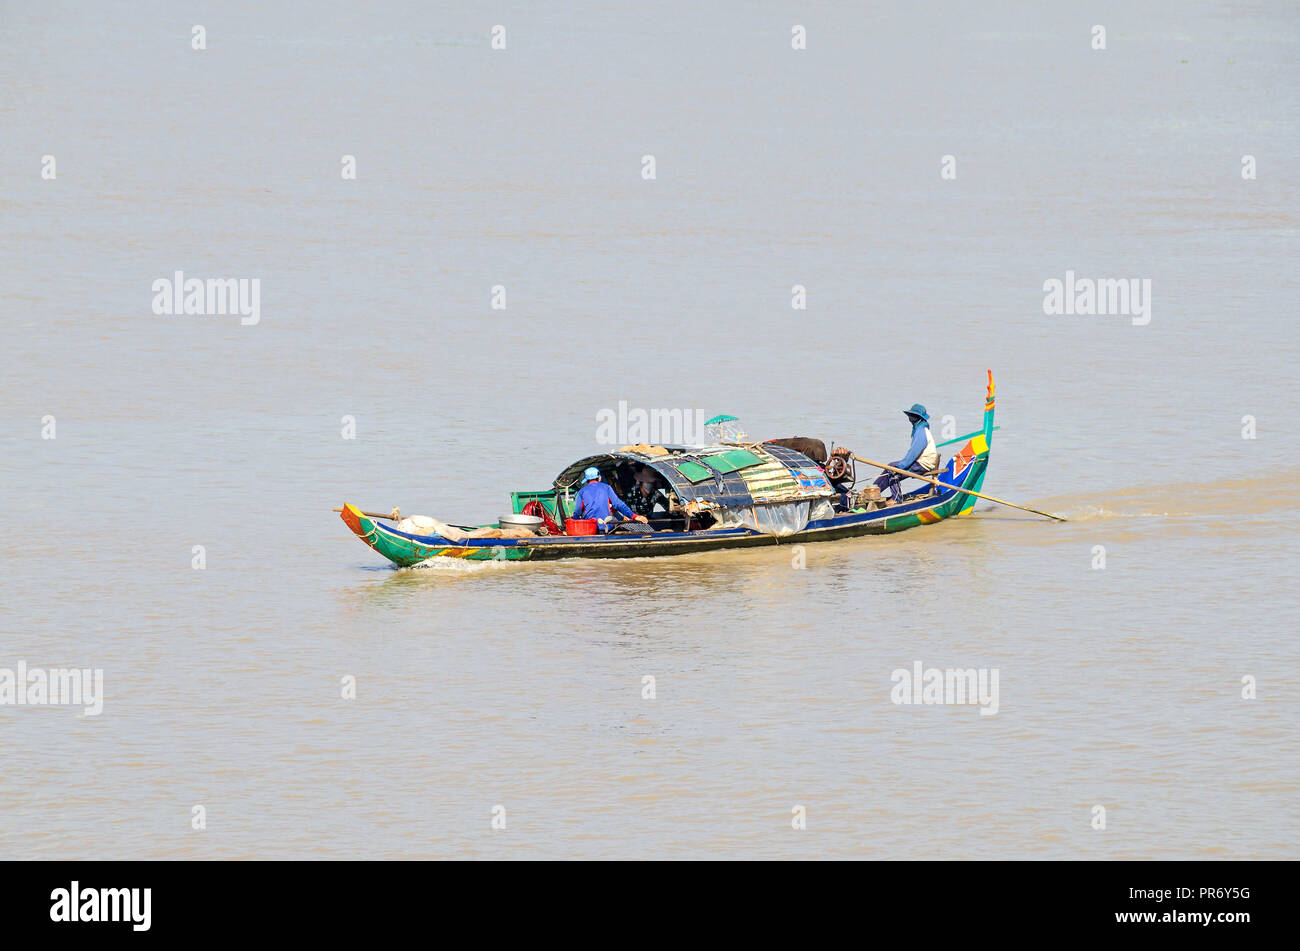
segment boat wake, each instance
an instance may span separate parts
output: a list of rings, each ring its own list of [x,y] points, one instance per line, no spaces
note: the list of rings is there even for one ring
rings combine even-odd
[[[1161,519],[1219,517],[1233,518],[1263,515],[1274,512],[1288,502],[1300,502],[1300,469],[1279,471],[1270,478],[1248,477],[1231,477],[1212,481],[1188,483],[1166,483],[1156,486],[1140,486],[1093,496],[1061,496],[1040,501],[1038,505],[1050,511],[1058,511],[1071,521],[1086,522],[1120,519]]]
[[[467,559],[440,557],[436,556],[410,566],[397,569],[399,573],[426,572],[450,572],[458,574],[470,574],[507,569],[520,566],[525,562],[493,559]]]
[[[1086,522],[1128,518],[1137,519],[1149,518],[1156,519],[1186,517],[1198,514],[1193,512],[1159,511],[1126,512],[1112,510],[1096,505],[1086,505],[1067,510],[1060,512],[1071,522]]]

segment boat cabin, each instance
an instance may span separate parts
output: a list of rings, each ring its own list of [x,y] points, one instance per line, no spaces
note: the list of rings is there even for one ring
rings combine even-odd
[[[659,501],[646,513],[651,530],[680,532],[721,526],[743,526],[777,535],[801,530],[810,518],[827,517],[835,492],[818,463],[793,449],[768,444],[723,443],[701,447],[637,445],[576,460],[558,474],[551,489],[512,493],[512,509],[520,514],[530,502],[537,501],[560,526],[573,515],[574,496],[583,483],[583,471],[594,466],[617,495],[636,510],[636,496],[645,484],[648,497]]]

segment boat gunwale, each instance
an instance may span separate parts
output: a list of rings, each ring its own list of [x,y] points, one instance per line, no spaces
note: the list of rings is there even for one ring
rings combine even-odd
[[[860,525],[916,513],[948,503],[960,493],[953,487],[935,494],[922,496],[904,504],[863,512],[841,512],[828,519],[809,521],[802,530],[787,536],[774,536],[743,527],[698,530],[686,532],[667,532],[578,536],[535,536],[524,538],[468,538],[456,541],[437,535],[425,536],[411,535],[368,518],[375,530],[429,547],[481,548],[504,547],[565,547],[590,544],[601,545],[704,541],[710,539],[737,539],[749,537],[774,538],[778,544],[788,539],[797,539],[810,533]]]

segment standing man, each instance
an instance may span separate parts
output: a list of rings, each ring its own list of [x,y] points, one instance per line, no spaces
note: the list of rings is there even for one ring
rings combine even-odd
[[[595,466],[586,468],[583,475],[585,484],[575,495],[574,519],[595,519],[603,532],[611,531],[616,523],[615,514],[644,523],[648,521],[644,516],[637,515],[620,499],[610,486],[602,481],[598,470]]]

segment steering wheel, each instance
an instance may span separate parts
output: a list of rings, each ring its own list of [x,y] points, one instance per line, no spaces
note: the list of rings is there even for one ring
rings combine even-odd
[[[827,462],[824,468],[825,474],[830,481],[835,482],[843,480],[849,473],[849,466],[847,460],[841,456],[832,456]]]

